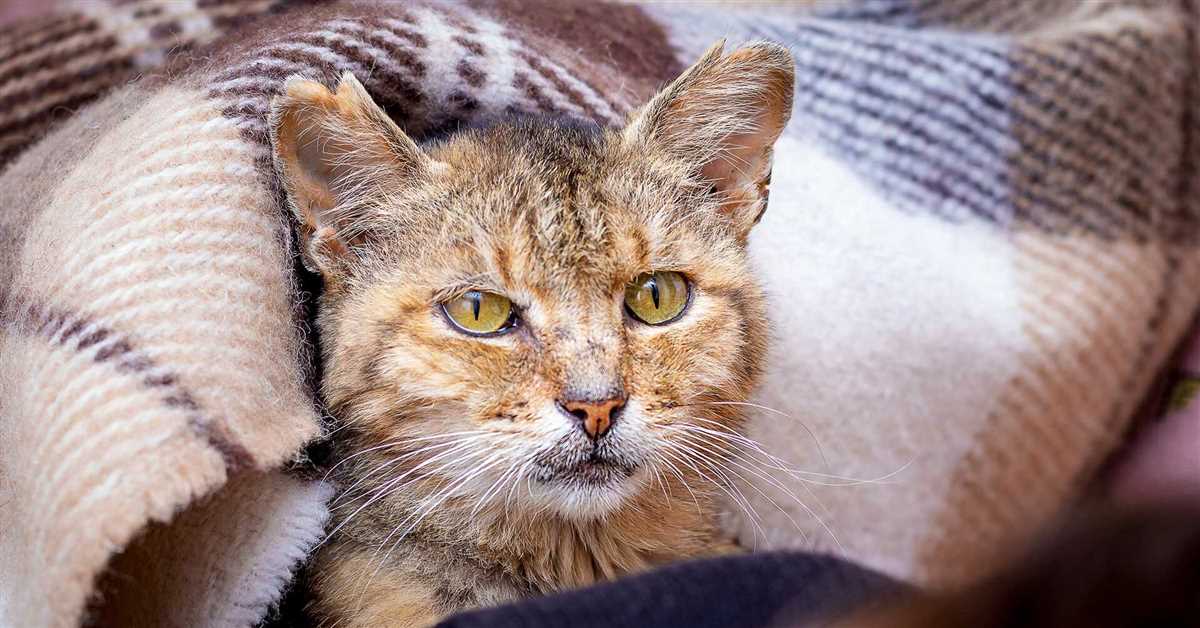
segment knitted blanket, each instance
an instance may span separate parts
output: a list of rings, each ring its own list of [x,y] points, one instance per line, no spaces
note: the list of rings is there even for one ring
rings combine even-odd
[[[1137,405],[1195,312],[1197,273],[1193,13],[1187,2],[843,0],[779,9],[712,10],[673,5],[526,4],[511,0],[422,4],[320,3],[315,7],[250,0],[90,2],[0,32],[0,315],[0,625],[73,626],[88,618],[114,624],[249,625],[260,619],[321,533],[328,487],[280,472],[323,427],[311,394],[311,343],[305,323],[311,285],[297,267],[269,156],[265,117],[269,100],[291,73],[328,80],[350,70],[411,135],[428,139],[503,115],[550,115],[614,124],[719,37],[772,39],[791,45],[798,63],[797,111],[776,152],[771,206],[751,243],[773,300],[774,360],[750,436],[769,447],[745,446],[728,524],[748,547],[800,546],[838,552],[902,577],[939,585],[969,580],[1001,561],[999,550],[1067,505],[1125,433]],[[131,78],[158,66],[162,73],[127,85]]]

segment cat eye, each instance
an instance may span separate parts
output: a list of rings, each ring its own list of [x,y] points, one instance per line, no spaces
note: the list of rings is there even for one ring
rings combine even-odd
[[[479,291],[469,291],[440,304],[446,316],[459,330],[472,335],[489,335],[501,333],[515,326],[516,319],[512,303],[508,298],[494,293]]]
[[[672,322],[681,316],[690,301],[690,285],[682,274],[669,271],[659,271],[651,273],[644,273],[635,278],[625,289],[625,307],[634,318],[650,325],[660,325]]]

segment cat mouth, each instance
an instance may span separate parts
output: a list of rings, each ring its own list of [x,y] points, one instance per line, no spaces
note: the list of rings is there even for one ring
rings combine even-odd
[[[633,476],[637,468],[625,462],[606,457],[593,450],[586,458],[574,463],[562,466],[557,466],[547,469],[548,473],[542,479],[543,481],[574,484],[584,484],[594,486],[601,486],[610,485]]]

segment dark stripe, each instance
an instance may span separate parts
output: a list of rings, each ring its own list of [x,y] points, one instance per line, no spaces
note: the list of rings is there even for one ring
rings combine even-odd
[[[571,86],[555,71],[543,64],[540,59],[527,52],[522,52],[518,55],[529,64],[532,69],[548,81],[574,104],[580,108],[590,118],[598,122],[602,122],[606,119],[584,99],[582,94]]]
[[[943,0],[934,0],[926,3],[927,9],[923,12],[927,24],[932,23],[949,25],[964,24],[978,24],[983,27],[994,14],[990,9],[995,9],[995,0],[971,0],[967,2],[955,2]]]
[[[105,329],[99,329],[80,339],[76,346],[76,350],[81,351],[102,342],[109,335],[109,331]]]
[[[465,113],[470,113],[476,111],[480,106],[479,101],[471,95],[461,91],[457,91],[448,96],[448,103],[454,106],[458,110]]]
[[[437,9],[445,21],[453,27],[461,31],[470,35],[474,35],[478,33],[477,29],[471,24],[456,13],[445,9],[439,6]]]
[[[1066,148],[1068,154],[1076,155],[1075,163],[1087,164],[1088,168],[1076,168],[1072,171],[1082,180],[1090,179],[1099,170],[1115,171],[1111,164],[1099,164],[1096,160],[1105,161],[1101,156],[1088,153],[1088,160],[1083,159],[1084,151],[1068,137],[1055,133],[1033,120],[1027,119],[1017,111],[1009,111],[1009,115],[1018,123],[1030,126],[1036,136],[1055,137],[1057,152],[1061,156],[1061,148]],[[1022,95],[1033,101],[1031,106],[1039,107],[1060,118],[1069,117],[1069,112],[1037,93],[1030,92],[998,76],[987,66],[972,63],[958,50],[942,48],[940,44],[933,44],[931,49],[941,54],[939,60],[954,59],[955,63],[964,64],[983,74],[1005,89],[1015,91],[1018,97]],[[940,73],[945,73],[945,67],[930,60],[881,43],[859,38],[862,45],[885,54],[885,58],[899,59],[906,65]],[[931,92],[889,66],[868,66],[870,71],[887,74],[896,81],[905,83],[921,93],[920,100],[924,102],[962,101],[963,94]],[[1023,163],[1036,162],[1036,166],[1023,168],[1032,171],[1047,168],[1063,169],[1062,161],[1025,145],[1011,157]],[[845,41],[842,33],[832,32],[818,26],[804,29],[814,31],[818,36],[805,38],[808,45],[836,55],[846,56],[847,51],[823,49],[819,43],[822,35],[833,41]],[[1117,195],[1115,201],[1140,222],[1145,223],[1143,204],[1125,195]],[[961,107],[960,112],[982,125],[995,125],[992,121],[980,116],[975,107]],[[986,48],[977,48],[976,52],[992,55],[1000,62],[1013,65],[1016,73],[1022,69],[1020,64]],[[945,118],[939,118],[943,123],[950,124],[968,137],[979,140],[983,137],[970,129]],[[1116,146],[1121,146],[1090,120],[1081,123],[1084,129],[1106,138]],[[1135,168],[1130,154],[1121,154],[1122,162],[1130,167],[1122,169],[1132,177],[1145,176],[1136,174],[1143,169]],[[1114,198],[1088,199],[1095,204],[1112,206]],[[1069,195],[1079,198],[1078,187],[1064,191]],[[1092,216],[1089,221],[1104,220],[1103,212],[1090,212],[1102,215]],[[1140,182],[1127,184],[1136,190],[1147,187]],[[936,115],[931,112],[917,111],[921,117]],[[880,115],[877,110],[867,112],[873,117]],[[846,79],[859,90],[859,84]],[[829,75],[834,71],[822,69]]]
[[[49,28],[55,27],[68,19],[83,18],[78,14],[48,14],[23,18],[0,25],[0,43],[10,43],[14,40],[44,32]],[[10,40],[6,42],[1,40]]]
[[[160,40],[171,39],[183,32],[182,26],[176,21],[170,20],[171,21],[160,22],[153,25],[149,31],[151,38]]]
[[[478,56],[486,56],[486,51],[482,44],[462,36],[456,36],[451,39],[460,45],[471,54]]]
[[[78,77],[59,77],[54,81],[56,93],[38,102],[38,107],[30,112],[4,120],[0,125],[0,138],[34,124],[40,123],[64,113],[73,113],[73,109],[94,99],[118,82],[118,78],[127,76],[132,67],[131,61],[127,60],[114,61],[96,69],[100,74],[88,77],[107,76],[113,79],[107,82],[101,81],[91,90],[73,94],[67,93],[73,82],[78,82]]]
[[[311,35],[295,38],[296,42],[325,48],[371,70],[371,75],[358,77],[364,84],[373,86],[373,96],[381,96],[390,104],[418,104],[424,99],[424,95],[413,81],[410,75],[402,74],[390,67],[377,65],[370,56],[357,49],[339,41],[331,41],[318,36]],[[310,66],[317,68],[332,68],[338,75],[351,68],[343,66],[334,66],[316,57],[310,57]]]
[[[460,60],[456,67],[457,74],[461,78],[469,85],[476,88],[482,87],[486,80],[486,75],[471,63],[471,59],[465,58]]]
[[[27,336],[40,338],[79,353],[98,347],[93,358],[96,363],[103,363],[118,357],[123,358],[116,366],[117,373],[139,373],[155,367],[154,360],[135,348],[133,339],[109,328],[92,324],[92,318],[78,313],[46,306],[31,299],[9,294],[0,294],[0,326]],[[203,416],[201,406],[179,380],[177,374],[169,373],[146,377],[141,382],[144,388],[164,388],[160,401],[166,406],[186,411],[188,424],[194,432],[221,455],[226,466],[230,471],[254,467],[254,458],[237,440],[229,435],[223,422]],[[96,328],[72,346],[66,342],[89,326]],[[65,324],[65,329],[59,337],[57,330]]]
[[[148,376],[143,379],[143,383],[147,386],[152,387],[163,387],[176,385],[176,377],[172,374],[164,374],[162,375],[158,375]]]
[[[429,44],[425,35],[417,31],[380,23],[372,26],[380,29],[385,30],[401,38],[405,39],[418,48],[427,48]],[[408,23],[413,24],[414,20],[410,17]],[[395,16],[388,15],[394,19]]]
[[[0,102],[0,112],[21,102],[43,94],[48,90],[54,89],[53,80],[75,79],[79,73],[86,72],[90,66],[85,66],[70,74],[64,74],[66,70],[59,67],[91,57],[104,58],[103,52],[117,49],[117,42],[112,36],[101,39],[92,39],[84,41],[73,47],[58,51],[50,55],[34,58],[22,65],[18,65],[0,77],[0,88],[28,79],[32,74],[49,70],[58,72],[45,77],[41,82],[5,96]]]
[[[517,71],[514,75],[513,86],[522,91],[529,99],[533,101],[542,112],[549,114],[558,114],[560,113],[553,103],[529,78],[524,72]]]
[[[11,59],[46,47],[80,34],[91,33],[99,30],[98,24],[80,15],[71,15],[56,23],[53,28],[26,35],[23,41],[16,41],[0,42],[6,45],[14,45],[17,46],[7,51],[0,49],[4,54],[4,59]]]
[[[334,32],[355,38],[387,53],[391,61],[408,68],[414,76],[422,78],[427,70],[414,51],[400,47],[380,37],[369,33],[361,34],[346,32],[345,27],[334,28]],[[419,45],[414,40],[414,46],[420,47],[424,46],[423,36]],[[397,32],[380,26],[379,29],[391,32]]]
[[[124,340],[119,340],[106,346],[97,352],[94,359],[98,363],[107,361],[113,358],[125,355],[133,351],[133,349],[129,342]]]
[[[162,7],[158,6],[143,6],[135,10],[133,17],[137,19],[141,19],[160,15],[162,12]]]

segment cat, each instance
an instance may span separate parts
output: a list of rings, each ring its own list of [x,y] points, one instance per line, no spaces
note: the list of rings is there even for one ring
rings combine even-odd
[[[313,610],[320,621],[339,626],[426,626],[453,612],[592,583],[679,559],[732,551],[716,527],[718,483],[733,452],[727,440],[744,426],[740,409],[760,378],[768,332],[766,303],[747,258],[747,237],[766,207],[772,147],[790,118],[794,78],[793,58],[784,46],[755,42],[727,53],[721,42],[634,113],[620,130],[585,127],[552,120],[512,119],[419,146],[386,115],[351,73],[333,87],[294,76],[272,104],[270,130],[275,167],[297,220],[303,261],[324,280],[316,320],[322,343],[322,396],[339,423],[333,475],[341,488],[328,539],[313,561]]]

